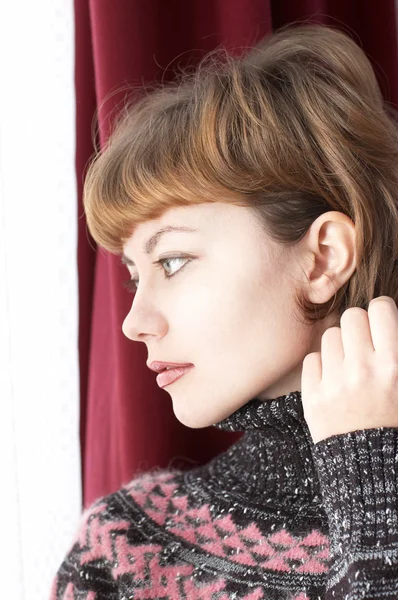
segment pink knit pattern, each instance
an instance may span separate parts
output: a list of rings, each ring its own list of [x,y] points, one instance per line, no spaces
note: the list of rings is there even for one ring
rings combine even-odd
[[[173,480],[173,475],[168,473],[155,476],[147,474],[133,481],[125,488],[137,504],[139,504],[152,519],[161,526],[168,525],[168,530],[175,535],[197,545],[212,554],[241,564],[279,571],[305,573],[328,573],[327,561],[329,557],[329,539],[315,529],[303,537],[294,536],[283,528],[267,537],[263,536],[256,524],[252,523],[241,529],[233,521],[230,514],[215,519],[211,518],[209,505],[205,504],[198,509],[188,509],[188,495],[172,496],[177,487]]]
[[[161,527],[167,525],[168,531],[181,539],[198,546],[209,553],[241,565],[254,566],[275,571],[307,573],[325,573],[328,569],[325,563],[329,556],[328,539],[316,530],[303,537],[296,537],[283,528],[264,538],[255,522],[241,528],[235,524],[230,514],[212,520],[209,505],[205,504],[198,508],[188,508],[188,495],[174,495],[177,488],[173,473],[165,471],[157,474],[145,474],[126,485],[122,488],[146,513],[149,517]],[[134,584],[131,593],[134,599],[155,600],[160,597],[172,600],[229,600],[228,593],[222,594],[228,582],[222,577],[205,584],[198,583],[192,575],[194,566],[184,561],[164,565],[160,563],[159,558],[162,546],[158,544],[129,544],[126,533],[131,525],[128,520],[102,519],[108,504],[103,500],[93,505],[82,514],[80,526],[72,545],[78,543],[80,547],[80,567],[93,561],[107,559],[112,577],[115,581],[122,575],[129,574]],[[57,577],[53,583],[50,600],[96,600],[97,593],[92,591],[85,596],[83,590],[76,590],[73,582],[69,582],[61,596],[56,595]],[[242,600],[265,600],[264,591],[261,587],[256,587]],[[308,596],[303,592],[290,600],[309,600]]]

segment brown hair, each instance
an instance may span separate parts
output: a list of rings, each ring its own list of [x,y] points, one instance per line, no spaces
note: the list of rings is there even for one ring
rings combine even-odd
[[[150,219],[159,218],[168,208],[210,202],[226,202],[251,208],[263,229],[275,242],[291,248],[301,240],[315,219],[327,211],[338,211],[350,217],[355,224],[357,268],[347,283],[326,304],[316,305],[297,295],[297,302],[309,324],[315,323],[337,308],[340,314],[352,305],[365,308],[373,297],[389,295],[398,303],[398,166],[398,130],[395,111],[383,98],[370,62],[361,48],[344,32],[321,24],[290,24],[265,37],[244,56],[233,56],[221,48],[210,52],[192,73],[182,71],[173,82],[159,84],[151,93],[130,101],[120,113],[113,131],[103,149],[94,156],[85,179],[83,200],[89,229],[96,242],[108,251],[119,254],[137,226]]]

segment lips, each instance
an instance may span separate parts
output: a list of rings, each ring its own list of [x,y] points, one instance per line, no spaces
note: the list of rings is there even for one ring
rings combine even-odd
[[[170,384],[179,379],[189,371],[193,368],[193,365],[187,365],[189,366],[184,366],[176,368],[169,369],[165,369],[157,375],[156,380],[160,388],[162,388]]]
[[[149,364],[147,362],[147,366],[152,370],[158,373],[160,373],[170,369],[176,368],[180,369],[181,368],[189,367],[193,366],[192,363],[177,363],[158,361],[154,361]]]

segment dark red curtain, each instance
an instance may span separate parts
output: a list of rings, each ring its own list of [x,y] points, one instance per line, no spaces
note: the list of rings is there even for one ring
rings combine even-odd
[[[147,354],[145,345],[131,342],[122,334],[121,326],[130,306],[131,298],[121,284],[128,274],[117,257],[98,249],[87,231],[82,205],[82,189],[87,163],[93,151],[93,130],[97,130],[95,144],[101,147],[109,134],[109,128],[130,87],[172,78],[175,67],[197,62],[210,50],[221,45],[238,54],[269,32],[289,22],[308,20],[338,27],[350,32],[367,54],[374,67],[385,99],[398,105],[397,16],[393,0],[239,0],[75,0],[76,84],[76,165],[79,205],[78,249],[80,329],[79,344],[81,388],[81,418],[80,425],[84,508],[100,496],[115,491],[133,477],[156,466],[186,468],[201,464],[225,449],[240,436],[211,428],[191,429],[181,424],[174,415],[169,394],[157,386],[154,373],[146,367]]]

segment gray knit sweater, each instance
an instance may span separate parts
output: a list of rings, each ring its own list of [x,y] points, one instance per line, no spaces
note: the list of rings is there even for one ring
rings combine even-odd
[[[119,600],[142,599],[175,600],[187,599],[220,600],[398,600],[398,428],[376,428],[332,436],[314,445],[304,417],[300,391],[267,401],[254,399],[215,426],[225,430],[244,432],[243,436],[226,451],[203,466],[185,472],[167,469],[155,469],[128,482],[116,492],[98,499],[84,512],[76,535],[54,578],[50,600]]]

